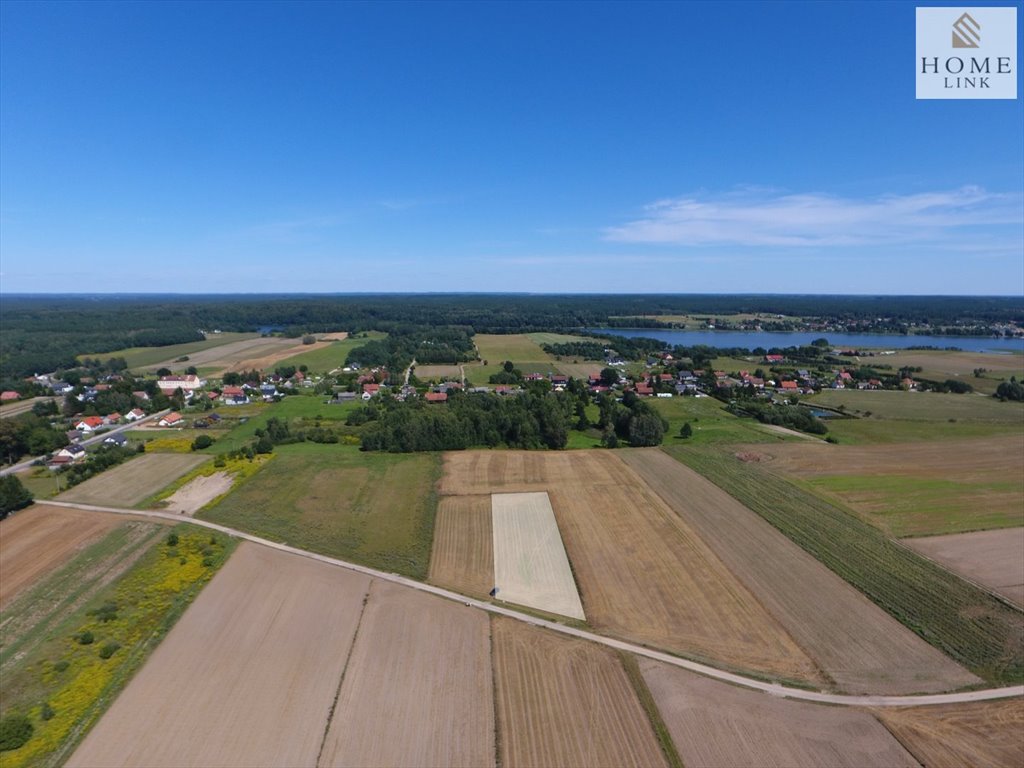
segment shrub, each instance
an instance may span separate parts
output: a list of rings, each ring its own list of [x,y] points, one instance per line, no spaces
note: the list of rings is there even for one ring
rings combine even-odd
[[[60,673],[65,671],[71,664],[66,660],[62,659],[54,663],[53,667],[56,672]]]
[[[191,444],[191,448],[193,451],[205,449],[213,445],[214,441],[209,435],[200,435],[193,440]]]
[[[203,567],[212,567],[214,564],[214,559],[211,557],[205,557],[202,562]]]
[[[118,606],[116,602],[108,601],[98,609],[89,612],[89,615],[95,616],[100,621],[104,623],[117,619]]]
[[[24,745],[32,736],[34,729],[28,718],[22,715],[9,715],[0,720],[0,751],[15,750]]]
[[[87,630],[81,633],[77,636],[77,642],[82,645],[88,645],[94,643],[94,636],[92,632]]]
[[[40,717],[43,721],[47,721],[51,719],[55,714],[55,712],[49,703],[44,702],[41,708]]]
[[[172,533],[168,535],[166,542],[168,546],[172,548],[177,546],[179,542],[179,538],[176,533]]]
[[[99,652],[100,659],[108,659],[121,647],[119,643],[112,642],[103,646]]]

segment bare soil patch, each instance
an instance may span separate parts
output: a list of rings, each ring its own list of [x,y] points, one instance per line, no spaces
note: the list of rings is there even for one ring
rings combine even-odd
[[[68,561],[78,552],[116,526],[123,523],[123,519],[114,514],[99,513],[35,504],[0,521],[0,608],[4,607],[21,591]]]
[[[501,762],[502,766],[665,766],[665,759],[645,713],[618,658],[610,649],[580,640],[569,639],[510,619],[495,617],[492,622],[493,652]]]
[[[244,542],[177,624],[67,762],[69,766],[197,766],[314,765],[327,726],[328,716],[360,617],[370,579],[361,575]]]
[[[333,332],[331,333],[321,334],[317,335],[318,341],[342,341],[348,338],[348,332]]]
[[[877,710],[875,714],[917,758],[927,768],[959,768],[963,766],[1024,766],[1024,699],[1018,697],[1000,701],[921,707]]]
[[[61,501],[129,508],[148,498],[188,471],[209,460],[210,456],[191,454],[151,453],[135,458],[75,486],[57,497]]]
[[[439,500],[435,522],[433,546],[430,562],[429,582],[478,597],[486,597],[493,587],[494,572],[491,506],[490,495],[469,496],[446,496]]]
[[[738,766],[785,766],[789,768],[819,768],[823,766],[850,768],[917,766],[917,762],[891,734],[867,712],[775,698],[763,693],[732,686],[641,657],[639,666],[684,764],[690,768],[734,768]]]
[[[494,722],[489,623],[486,613],[396,585],[374,581],[319,761],[320,766],[482,766],[494,766]]]
[[[610,452],[469,451],[446,454],[441,493],[525,492],[547,490],[575,573],[587,621],[597,629],[629,639],[740,668],[820,683],[824,682],[811,659],[684,521],[663,503],[636,474]]]
[[[981,531],[961,534],[905,539],[904,544],[955,572],[1000,594],[1024,608],[1024,528],[1010,528],[1001,530]]]
[[[751,591],[797,642],[845,692],[894,694],[945,691],[978,682],[977,678],[910,631],[764,520],[702,476],[658,450],[633,449],[617,454],[649,484],[680,518],[690,524],[744,586]]]
[[[760,459],[769,469],[809,481],[815,488],[834,496],[894,536],[921,535],[1024,524],[1024,474],[1019,470],[1024,460],[1024,433],[979,439],[884,445],[804,445],[792,443],[763,446],[740,446],[740,452],[760,454]]]
[[[197,477],[186,484],[165,500],[166,506],[165,511],[191,516],[197,511],[210,502],[229,491],[233,483],[233,478],[228,472],[217,472],[211,475]]]
[[[258,370],[271,370],[277,363],[289,358],[310,350],[309,345],[305,345],[292,339],[284,339],[288,344],[283,344],[261,355],[245,358],[232,362],[228,362],[224,369],[212,375],[223,375],[224,372],[233,371]]]
[[[494,578],[498,599],[577,619],[585,618],[559,530],[547,492],[495,494],[491,495],[493,540]]]

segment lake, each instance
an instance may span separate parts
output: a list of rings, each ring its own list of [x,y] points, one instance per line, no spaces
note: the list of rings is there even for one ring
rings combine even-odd
[[[669,345],[693,346],[700,345],[729,348],[734,347],[750,349],[809,345],[813,340],[824,337],[829,341],[830,347],[857,349],[903,349],[913,346],[957,347],[966,351],[979,352],[1024,353],[1024,339],[919,335],[860,334],[821,332],[794,332],[685,330],[588,328],[590,333],[659,339]]]

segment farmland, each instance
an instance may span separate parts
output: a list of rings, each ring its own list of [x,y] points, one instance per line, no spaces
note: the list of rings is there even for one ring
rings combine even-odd
[[[303,350],[277,361],[278,364],[297,367],[305,365],[311,373],[326,373],[344,366],[348,354],[354,349],[365,344],[369,340],[384,338],[386,334],[375,332],[368,332],[365,337],[340,339],[334,338],[319,341],[311,346],[304,346]],[[327,334],[332,337],[345,334]]]
[[[1020,380],[1024,375],[1024,356],[1017,354],[999,354],[930,350],[900,350],[881,359],[895,370],[904,367],[922,368],[914,377],[941,382],[950,379],[959,379],[973,386],[975,390],[988,394],[994,393],[999,383],[1015,375]],[[860,361],[866,365],[872,365],[874,361],[870,358]],[[985,369],[978,377],[973,374],[976,369]]]
[[[311,550],[422,579],[426,577],[432,538],[435,508],[433,489],[441,459],[435,454],[401,454],[364,453],[350,446],[303,443],[278,447],[272,460],[218,503],[200,513],[199,517]]]
[[[995,398],[974,394],[947,394],[943,393],[881,390],[875,391],[846,389],[842,390],[826,390],[805,401],[810,404],[819,404],[834,408],[844,406],[847,412],[853,414],[871,414],[873,418],[913,421],[957,421],[1015,425],[1019,427],[1024,424],[1024,403],[1014,402],[1001,402]]]
[[[36,504],[0,521],[0,610],[25,588],[68,561],[77,553],[123,521],[114,516]]]
[[[770,765],[791,768],[816,768],[825,765],[847,768],[877,768],[916,767],[917,763],[893,736],[868,713],[847,708],[833,708],[779,699],[711,680],[649,659],[639,659],[640,668],[685,765],[712,768],[734,768],[740,766]]]
[[[486,766],[495,764],[494,723],[489,621],[485,613],[389,583],[373,581],[355,644],[345,672],[318,763],[321,768],[336,766],[438,766],[447,765]]]
[[[188,366],[196,367],[203,374],[218,376],[227,371],[272,368],[279,361],[302,352],[305,347],[300,340],[277,337],[263,337],[247,334],[243,338],[213,345],[207,345],[195,351],[168,356],[164,347],[165,357],[147,364],[135,363],[135,367],[142,370],[156,370],[160,368],[167,368],[177,373],[183,372]],[[177,360],[187,354],[188,361]]]
[[[17,643],[4,651],[17,649],[3,669],[4,714],[17,713],[27,716],[35,727],[29,739],[19,748],[4,754],[4,764],[10,768],[61,763],[85,731],[97,720],[234,547],[229,538],[184,527],[173,528],[175,539],[154,545],[151,532],[160,527],[149,524],[130,524],[114,530],[109,536],[113,542],[119,532],[135,532],[114,549],[102,548],[99,562],[78,567],[77,558],[68,566],[84,579],[74,582],[71,571],[62,570],[27,594],[30,599],[38,595],[42,625],[18,631]],[[49,613],[42,610],[47,594],[62,596]],[[97,552],[91,547],[83,556]]]
[[[192,454],[147,453],[92,478],[70,489],[59,496],[59,500],[87,504],[121,507],[131,507],[143,501],[184,473],[209,460],[208,456]]]
[[[362,610],[369,578],[249,544],[243,544],[223,570],[203,593],[72,756],[68,766],[203,765],[314,765],[321,745],[330,710]]]
[[[910,629],[979,676],[991,682],[1009,683],[1024,680],[1024,648],[1020,642],[1024,627],[1024,615],[889,539],[883,532],[858,518],[855,514],[749,462],[744,462],[727,453],[700,452],[680,446],[663,449],[707,478],[748,507]]]
[[[492,527],[491,500],[489,495],[445,496],[439,499],[438,504],[428,580],[432,583],[478,597],[485,597],[493,586],[494,569]]]
[[[492,619],[492,640],[501,764],[505,766],[655,766],[667,764],[659,744],[618,657],[611,650],[577,640],[565,638],[501,617]]]
[[[814,489],[851,507],[869,521],[896,537],[952,533],[982,529],[1024,525],[1024,475],[1019,471],[1024,455],[1024,433],[980,439],[876,446],[830,446],[787,443],[769,446],[740,446],[736,451],[757,459],[760,467],[802,480]]]
[[[477,334],[473,337],[481,362],[464,365],[467,380],[474,385],[487,385],[489,376],[500,371],[503,361],[510,360],[524,373],[558,373],[559,369],[553,357],[547,354],[529,335],[523,334],[495,335],[489,334]]]
[[[822,669],[843,691],[900,693],[941,691],[975,682],[975,678],[905,628],[759,517],[720,489],[659,450],[634,450],[623,453],[623,459],[697,533]]]
[[[1024,700],[1019,697],[1007,700],[927,707],[916,707],[878,710],[875,714],[886,726],[915,756],[922,764],[931,768],[954,768],[960,766],[1020,766],[1024,763]]]
[[[143,369],[149,367],[160,367],[165,362],[172,362],[183,356],[190,356],[222,346],[259,339],[259,335],[252,333],[226,333],[210,334],[205,340],[167,346],[153,347],[134,347],[96,355],[85,354],[79,355],[80,359],[87,357],[100,357],[104,359],[115,357],[124,358],[129,369]],[[177,364],[183,369],[192,362]]]
[[[552,508],[546,492],[492,494],[492,518],[494,573],[498,599],[573,618],[584,619],[584,614]]]
[[[1000,594],[1024,609],[1024,528],[1010,529],[908,539],[904,540],[904,544],[955,572]]]
[[[577,579],[587,620],[593,627],[627,638],[730,665],[782,677],[821,682],[814,665],[788,635],[682,520],[663,504],[641,479],[609,452],[550,453],[515,451],[469,451],[447,454],[440,494],[469,495],[547,490]]]
[[[460,366],[456,365],[422,365],[415,368],[415,376],[422,381],[454,381],[461,382],[462,378],[462,370]]]

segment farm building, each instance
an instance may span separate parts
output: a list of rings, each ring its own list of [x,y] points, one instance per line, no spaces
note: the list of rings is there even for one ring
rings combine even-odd
[[[179,387],[184,392],[189,393],[194,391],[205,385],[206,382],[193,373],[186,375],[174,375],[161,377],[157,382],[158,386],[165,395],[173,394]]]
[[[0,402],[9,402],[13,401],[18,400],[20,396],[18,392],[10,390],[0,393]]]

